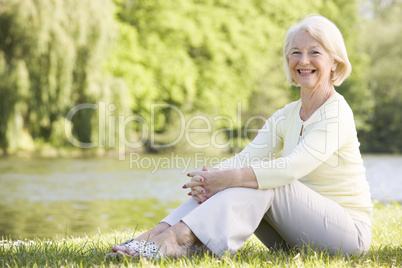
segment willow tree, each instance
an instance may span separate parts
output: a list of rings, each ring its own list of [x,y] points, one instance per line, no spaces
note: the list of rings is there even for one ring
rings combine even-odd
[[[222,120],[211,121],[216,129],[227,129],[228,139],[233,133],[242,130],[238,126],[244,123],[254,112],[264,110],[263,116],[269,115],[288,101],[288,92],[281,89],[286,85],[281,63],[280,52],[284,32],[280,32],[281,27],[267,14],[263,13],[257,1],[205,1],[169,0],[164,1],[152,0],[134,1],[116,0],[120,25],[120,41],[108,65],[108,69],[113,75],[124,77],[133,93],[133,112],[149,119],[151,104],[166,104],[166,108],[155,115],[154,128],[163,137],[157,142],[164,143],[163,136],[172,135],[177,129],[177,113],[168,105],[173,105],[189,116],[199,114],[210,116],[221,116]],[[205,127],[199,122],[201,128]]]
[[[114,29],[113,14],[113,4],[108,0],[93,1],[89,0],[10,0],[0,3],[0,145],[4,152],[33,148],[34,143],[46,142],[56,146],[65,145],[64,119],[68,111],[79,103],[95,102],[99,99],[116,96],[110,93],[112,86],[107,86],[102,76],[101,69],[104,55]],[[91,141],[94,127],[98,124],[94,120],[94,110],[89,109],[77,114],[72,121],[74,134],[79,141],[86,142]]]
[[[114,0],[118,7],[117,17],[120,23],[120,42],[114,51],[107,67],[109,72],[126,80],[133,94],[133,111],[145,118],[149,118],[151,104],[156,103],[173,105],[188,114],[221,115],[231,119],[216,121],[216,127],[230,130],[227,138],[242,134],[244,123],[250,123],[248,127],[257,128],[262,126],[264,120],[247,121],[254,116],[266,118],[283,105],[298,97],[297,89],[291,90],[286,83],[282,63],[282,46],[286,30],[300,19],[312,13],[320,13],[327,16],[338,24],[345,36],[354,68],[353,75],[341,89],[341,93],[347,95],[357,112],[358,119],[365,115],[366,108],[359,92],[364,92],[365,86],[362,82],[361,74],[362,58],[354,44],[357,9],[356,1],[340,0],[314,0],[306,2],[294,0],[254,0],[250,1],[234,0],[199,0],[195,1],[181,0],[140,0],[136,1]],[[168,109],[155,115],[155,130],[164,135],[168,135],[177,129],[178,118],[174,117],[175,111]],[[241,102],[241,119],[239,115],[239,102]]]

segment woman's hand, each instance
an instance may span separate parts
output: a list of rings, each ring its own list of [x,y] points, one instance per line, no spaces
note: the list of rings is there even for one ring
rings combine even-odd
[[[200,204],[206,201],[207,200],[206,195],[206,191],[203,186],[199,185],[199,186],[190,187],[191,189],[191,191],[187,194],[193,197],[197,202],[198,200],[198,204]],[[198,176],[194,176],[191,180],[192,182],[196,182],[203,183],[204,181],[204,179],[202,177]],[[202,170],[203,171],[208,171],[208,169],[204,166]],[[188,188],[188,187],[186,183],[183,187],[184,189]]]
[[[205,201],[212,196],[218,192],[230,187],[232,187],[230,173],[233,173],[233,171],[225,170],[220,170],[216,169],[208,170],[204,167],[202,171],[197,171],[186,174],[191,177],[191,181],[185,184],[182,188],[191,188],[192,192],[188,193],[201,203]]]
[[[193,196],[199,203],[205,202],[209,198],[220,191],[224,190],[231,187],[244,187],[249,188],[258,189],[258,183],[255,176],[254,172],[251,167],[242,168],[238,169],[222,170],[217,169],[207,170],[205,166],[201,171],[196,171],[188,173],[187,176],[191,177],[191,181],[185,184],[182,188],[191,188],[189,195]]]

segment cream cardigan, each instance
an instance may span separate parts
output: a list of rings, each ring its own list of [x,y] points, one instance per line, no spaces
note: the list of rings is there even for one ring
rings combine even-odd
[[[267,189],[279,187],[297,179],[304,184],[318,193],[338,203],[354,218],[371,225],[372,209],[371,197],[368,183],[365,176],[365,170],[359,149],[359,144],[352,111],[343,97],[338,93],[334,93],[307,121],[302,121],[299,115],[301,100],[289,104],[269,118],[254,140],[235,156],[219,164],[219,168],[224,169],[251,166],[257,178],[259,189]],[[302,136],[300,135],[303,126]]]

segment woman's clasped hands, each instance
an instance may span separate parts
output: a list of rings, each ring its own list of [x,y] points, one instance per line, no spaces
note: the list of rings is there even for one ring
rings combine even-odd
[[[204,166],[202,171],[196,171],[188,173],[187,176],[191,178],[191,181],[183,185],[183,189],[191,188],[191,191],[187,194],[194,198],[200,204],[204,202],[209,198],[218,192],[223,190],[229,187],[222,178],[223,172],[217,169],[213,169],[209,170]]]

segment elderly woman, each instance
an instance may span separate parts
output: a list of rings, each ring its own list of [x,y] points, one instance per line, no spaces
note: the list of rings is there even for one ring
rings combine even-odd
[[[337,253],[349,254],[365,252],[370,248],[371,238],[372,203],[359,146],[352,110],[342,96],[335,90],[351,72],[351,67],[341,33],[331,21],[319,15],[312,15],[288,30],[283,48],[285,69],[289,83],[300,87],[300,99],[285,106],[268,119],[254,140],[240,153],[212,169],[190,172],[191,181],[185,184],[182,188],[190,188],[192,197],[176,209],[155,227],[136,238],[111,248],[114,254],[142,255],[147,257],[178,256],[189,252],[193,246],[202,244],[219,256],[228,251],[234,254],[253,233],[267,246],[301,247],[309,245]]]

